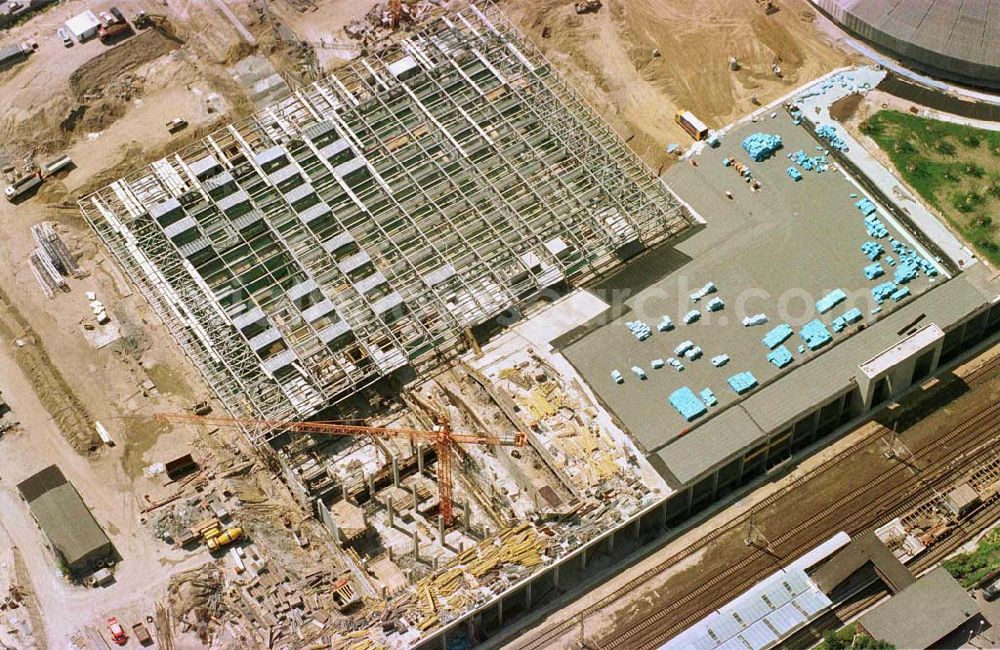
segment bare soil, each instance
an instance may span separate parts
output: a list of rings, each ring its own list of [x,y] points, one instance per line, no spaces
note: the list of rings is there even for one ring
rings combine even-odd
[[[674,160],[664,152],[667,143],[690,144],[690,138],[673,122],[676,110],[691,110],[711,127],[718,128],[753,109],[752,95],[765,104],[784,95],[807,80],[849,63],[849,55],[835,47],[813,22],[821,20],[803,0],[785,0],[777,13],[766,17],[753,0],[610,0],[595,14],[575,15],[572,3],[556,0],[509,0],[501,6],[582,93],[648,163],[657,168]],[[729,56],[737,57],[741,68],[734,72],[729,69]],[[778,61],[784,76],[777,78],[770,69]]]

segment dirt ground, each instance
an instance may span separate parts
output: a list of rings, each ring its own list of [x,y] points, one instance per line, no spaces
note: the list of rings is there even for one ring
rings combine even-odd
[[[154,538],[140,510],[163,494],[162,477],[146,477],[144,469],[201,447],[193,429],[160,424],[151,418],[157,412],[182,412],[210,393],[141,295],[135,292],[83,221],[73,201],[87,188],[170,151],[213,125],[239,116],[250,104],[224,70],[235,58],[249,53],[236,28],[208,3],[136,1],[118,4],[130,19],[137,8],[169,16],[171,32],[145,30],[111,48],[94,39],[65,49],[55,31],[69,17],[87,9],[103,12],[111,5],[68,0],[3,34],[4,42],[36,38],[40,48],[24,63],[0,74],[0,149],[16,167],[27,157],[43,161],[56,152],[67,152],[75,165],[46,182],[35,196],[17,205],[0,200],[0,254],[8,267],[0,279],[0,388],[12,411],[5,417],[21,425],[0,438],[0,509],[4,514],[0,534],[0,550],[17,549],[18,583],[25,594],[34,632],[17,646],[43,648],[104,647],[93,639],[107,637],[104,619],[112,614],[132,623],[154,613],[156,602],[164,597],[171,575],[209,562],[208,552],[178,550]],[[53,462],[58,465],[80,493],[122,558],[115,571],[115,584],[98,592],[64,579],[15,485]],[[43,220],[52,220],[87,276],[69,280],[70,291],[48,298],[43,294],[26,260],[35,246],[30,227]],[[95,291],[121,335],[105,346],[82,326],[92,316],[85,293]],[[190,127],[176,136],[169,134],[163,124],[176,116],[188,120]],[[95,420],[104,423],[116,444],[104,447],[96,435]],[[255,11],[244,3],[237,13],[252,19]]]
[[[154,493],[158,482],[145,477],[142,470],[198,446],[196,433],[154,423],[155,412],[182,410],[209,395],[206,387],[142,297],[135,292],[80,218],[72,202],[86,189],[166,153],[214,125],[246,114],[250,104],[225,69],[257,48],[285,73],[296,60],[283,54],[258,1],[137,0],[117,3],[130,18],[138,8],[169,17],[170,35],[146,31],[111,49],[96,40],[64,48],[55,31],[67,18],[86,9],[105,12],[112,3],[67,0],[2,35],[5,43],[34,38],[40,47],[26,62],[0,74],[0,150],[17,166],[27,157],[44,159],[57,152],[69,152],[76,167],[47,182],[35,197],[16,206],[0,200],[0,255],[8,267],[0,279],[0,387],[22,427],[0,439],[0,548],[17,548],[26,590],[32,594],[36,648],[81,646],[82,630],[103,628],[103,618],[114,614],[130,620],[151,614],[171,575],[209,561],[205,553],[180,551],[156,542],[141,521],[144,495]],[[598,14],[576,16],[564,0],[506,0],[505,10],[646,160],[657,167],[666,161],[665,144],[690,142],[672,120],[676,108],[691,109],[714,128],[749,110],[752,93],[763,103],[848,60],[819,37],[804,0],[781,0],[782,11],[765,18],[751,0],[690,2],[683,0],[610,0]],[[57,463],[91,508],[123,558],[112,587],[98,592],[64,581],[16,489],[16,483],[50,463]],[[273,0],[269,10],[303,40],[313,44],[322,65],[329,68],[345,58],[342,25],[369,11],[371,1],[319,0],[315,11],[299,13],[288,0]],[[26,262],[34,244],[29,227],[45,219],[54,221],[88,275],[70,281],[70,291],[46,299]],[[85,292],[94,291],[107,306],[122,338],[99,348],[81,324],[90,314]],[[117,445],[110,448],[97,443],[93,421],[105,423]],[[179,135],[168,134],[163,123],[180,116],[192,125]],[[779,55],[785,78],[776,80],[769,67]],[[727,56],[736,55],[744,67],[735,73],[728,70]]]
[[[691,110],[711,128],[718,128],[753,110],[752,95],[765,105],[805,82],[851,62],[850,54],[835,48],[815,24],[826,19],[816,14],[804,0],[781,0],[779,12],[766,16],[752,0],[608,0],[596,14],[575,15],[572,4],[561,0],[508,0],[501,5],[556,66],[612,124],[638,154],[656,169],[673,159],[663,151],[670,142],[686,147],[691,139],[672,120],[677,109]],[[735,73],[728,68],[730,56],[738,59],[741,68]],[[778,79],[770,69],[779,58],[783,77]]]

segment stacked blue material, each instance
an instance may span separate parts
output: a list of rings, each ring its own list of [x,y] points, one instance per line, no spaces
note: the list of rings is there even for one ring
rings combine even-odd
[[[816,132],[819,137],[829,142],[834,149],[845,152],[849,150],[847,143],[838,135],[835,127],[829,124],[817,125]]]
[[[878,217],[877,215],[872,214],[865,217],[864,222],[869,236],[876,238],[883,238],[888,236],[888,230]]]
[[[800,332],[800,336],[806,346],[810,350],[815,350],[832,341],[832,336],[824,324],[818,320],[813,320],[805,325]]]
[[[768,332],[762,339],[763,344],[769,349],[773,349],[784,342],[786,340],[794,333],[792,329],[787,323],[782,323]]]
[[[898,284],[905,284],[916,278],[918,270],[917,264],[911,260],[905,260],[907,261],[902,261],[896,269],[894,275],[894,281]]]
[[[821,314],[828,312],[835,306],[846,299],[846,294],[843,290],[838,288],[832,291],[818,301],[816,303],[816,309]]]
[[[760,162],[770,157],[776,151],[782,147],[782,142],[780,136],[776,135],[760,133],[750,134],[742,143],[743,147],[754,161]]]
[[[905,267],[907,270],[901,274],[897,270],[897,274],[900,278],[911,276],[905,281],[907,282],[915,276],[917,272],[922,272],[929,277],[935,276],[938,272],[936,267],[928,260],[917,254],[917,252],[896,239],[892,238],[890,242],[892,249],[898,256],[898,262],[901,269]],[[901,279],[896,279],[897,283],[901,283]]]
[[[878,260],[881,255],[886,251],[881,244],[875,241],[867,241],[862,244],[861,249],[864,255],[873,262]]]
[[[650,337],[652,333],[652,329],[641,320],[637,320],[633,321],[626,321],[625,325],[629,330],[639,341],[643,341]]]
[[[863,318],[863,314],[860,308],[853,308],[846,312],[841,316],[847,324],[854,324],[858,322]]]
[[[689,422],[700,416],[705,414],[707,410],[704,403],[699,399],[691,389],[685,386],[676,390],[669,395],[668,401],[682,416],[685,420]]]
[[[689,349],[684,353],[684,357],[691,361],[696,360],[702,356],[703,351],[699,346],[694,346]]]
[[[897,285],[894,282],[888,281],[875,286],[871,290],[871,294],[878,304],[880,304],[887,298],[897,289]]]
[[[890,295],[893,301],[898,302],[902,300],[910,295],[910,291],[908,287],[900,287]]]
[[[829,167],[826,156],[808,156],[802,149],[788,155],[788,158],[808,171],[815,170],[818,174],[826,171]]]
[[[689,350],[695,347],[693,342],[689,340],[686,340],[677,345],[674,349],[674,354],[678,356],[682,356]]]
[[[891,255],[886,257],[886,262],[890,267],[894,267],[896,264],[896,262]]]
[[[860,321],[863,315],[859,308],[853,308],[833,320],[832,326],[835,332],[839,332],[846,328],[847,326]]]
[[[783,368],[792,362],[793,358],[792,353],[783,344],[768,354],[767,357],[768,361],[779,368]]]
[[[866,279],[871,280],[875,279],[884,275],[885,271],[881,264],[875,262],[864,267],[863,271]]]
[[[707,406],[714,406],[718,404],[718,401],[714,394],[710,388],[706,387],[699,394],[703,402]]]
[[[758,382],[752,373],[748,371],[742,372],[730,377],[727,381],[733,391],[740,395],[744,394],[755,387]]]
[[[787,175],[791,178],[796,182],[802,179],[803,177],[801,173],[798,169],[793,166],[789,166],[786,170]]]
[[[855,203],[855,206],[861,211],[864,216],[868,216],[875,212],[877,209],[876,205],[869,199],[866,196]]]
[[[702,298],[717,291],[717,288],[714,282],[710,281],[689,296],[693,302],[698,302]]]

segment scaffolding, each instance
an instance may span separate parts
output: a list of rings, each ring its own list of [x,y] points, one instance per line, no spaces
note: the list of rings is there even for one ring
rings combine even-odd
[[[583,282],[603,274],[637,252],[674,237],[693,221],[689,210],[622,142],[494,7],[484,12],[475,7],[442,17],[378,55],[363,58],[241,122],[235,123],[80,200],[84,216],[140,289],[234,418],[305,419],[404,367],[427,367],[462,349],[465,329],[488,322],[554,284]],[[272,439],[273,430],[246,431],[255,445]]]

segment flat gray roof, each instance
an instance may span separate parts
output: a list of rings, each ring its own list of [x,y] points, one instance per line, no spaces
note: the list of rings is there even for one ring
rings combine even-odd
[[[869,262],[860,247],[869,237],[852,193],[864,194],[842,173],[803,171],[805,178],[795,183],[785,172],[790,163],[785,154],[801,149],[809,156],[817,155],[815,139],[781,112],[776,119],[742,125],[726,136],[718,149],[710,149],[696,157],[697,168],[686,162],[673,166],[666,183],[708,221],[706,227],[677,243],[648,253],[592,291],[611,304],[623,305],[626,313],[611,313],[591,326],[554,343],[647,452],[661,448],[700,420],[688,424],[667,402],[668,394],[685,385],[697,393],[708,386],[720,402],[709,410],[708,417],[740,399],[728,386],[727,379],[738,372],[750,371],[762,385],[825,351],[798,353],[798,333],[785,344],[795,357],[792,365],[780,370],[766,360],[768,351],[760,340],[771,328],[785,321],[797,331],[807,322],[818,317],[827,325],[853,305],[863,309],[864,323],[872,321],[870,287],[892,277],[893,268],[885,265],[886,276],[870,282],[861,271]],[[763,190],[754,194],[734,169],[721,164],[729,156],[749,163],[741,141],[754,131],[780,134],[785,146],[768,161],[749,164],[753,174],[763,183]],[[704,349],[703,359],[685,363],[682,373],[668,367],[652,371],[650,360],[672,356],[675,346],[687,339]],[[654,329],[664,313],[677,325],[671,333],[654,332],[650,339],[640,343],[623,324],[638,317]],[[797,390],[825,396],[849,378],[857,365],[888,345],[854,362],[841,376],[821,377],[817,385],[802,386]],[[711,280],[726,304],[724,310],[710,315],[705,308],[707,298],[693,304],[689,295]],[[849,299],[822,316],[816,315],[815,302],[837,287],[845,291]],[[765,326],[743,327],[742,317],[763,312],[771,319]],[[927,290],[929,280],[922,275],[907,285],[915,295]],[[689,326],[680,323],[684,312],[701,309],[701,320]],[[730,356],[728,364],[718,369],[708,359],[721,353]],[[633,364],[644,368],[649,379],[641,382],[629,371]],[[858,324],[832,336],[835,343],[853,334]],[[625,375],[625,384],[617,385],[609,375],[615,368]],[[900,306],[889,301],[882,308],[881,317]],[[894,238],[906,240],[883,219]]]
[[[87,563],[111,554],[113,549],[110,541],[76,490],[66,479],[57,466],[51,465],[18,484],[18,490],[28,504],[32,514],[56,551],[62,558],[70,570],[77,571],[83,569]]]
[[[932,647],[939,641],[973,618],[980,611],[976,602],[943,567],[937,567],[896,595],[860,617],[859,624],[874,638],[886,641],[898,648],[921,650]]]
[[[988,302],[961,274],[956,278],[938,286],[853,336],[836,344],[815,358],[752,393],[741,402],[675,440],[650,451],[650,461],[662,474],[665,467],[670,472],[663,475],[683,486],[739,454],[771,433],[788,426],[804,414],[830,401],[853,386],[859,364],[904,338],[898,331],[922,315],[921,324],[934,323],[945,330]]]

